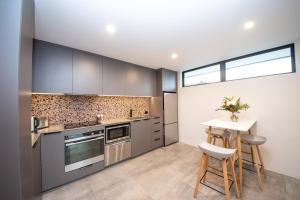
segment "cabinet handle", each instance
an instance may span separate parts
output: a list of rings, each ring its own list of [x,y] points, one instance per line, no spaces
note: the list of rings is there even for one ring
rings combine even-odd
[[[156,122],[153,124],[160,124],[160,122]]]
[[[156,132],[160,132],[160,130],[155,130],[157,131],[153,131]]]
[[[156,138],[155,141],[159,141],[160,139],[161,138]]]

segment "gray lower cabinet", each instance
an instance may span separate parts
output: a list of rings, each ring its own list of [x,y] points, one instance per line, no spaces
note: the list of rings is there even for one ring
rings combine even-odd
[[[64,146],[64,137],[62,133],[56,133],[52,134],[42,135],[41,145],[42,145],[41,157],[42,165],[42,190],[45,191],[63,184],[65,183],[65,173]]]
[[[92,94],[101,95],[102,93],[102,59],[100,56],[86,52],[77,50],[73,50],[73,94]]]
[[[154,118],[156,119],[151,119],[151,148],[154,149],[158,148],[163,146],[164,141],[163,140],[163,123],[161,118]]]
[[[113,59],[104,57],[102,61],[103,67],[103,95],[126,95],[126,63]]]
[[[132,96],[156,96],[156,71],[152,69],[139,66],[132,64],[128,64],[127,66],[126,81],[126,94]]]
[[[32,181],[32,188],[34,197],[36,197],[40,196],[40,195],[42,191],[42,181],[41,156],[41,139],[40,137],[32,148],[32,172],[33,170],[32,176],[33,174]],[[37,199],[39,198],[35,198]]]
[[[151,120],[139,120],[141,121],[137,121],[131,122],[131,141],[132,147],[131,151],[132,153],[132,157],[134,157],[142,154],[151,150],[152,148],[151,144],[152,138],[151,124]]]
[[[33,92],[48,93],[72,93],[72,49],[58,45],[57,45],[42,41],[36,40],[34,41],[33,56]]]
[[[65,163],[64,136],[67,135],[63,132],[59,133],[56,133],[44,135],[42,136],[41,151],[42,175],[42,191],[46,191],[64,184],[83,177],[104,169],[104,161],[98,162],[88,166],[68,172],[65,172]]]

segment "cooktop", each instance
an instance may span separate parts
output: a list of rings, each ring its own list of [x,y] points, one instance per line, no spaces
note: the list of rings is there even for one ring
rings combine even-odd
[[[97,121],[86,121],[88,122],[83,122],[69,123],[64,125],[64,128],[67,129],[71,129],[83,127],[98,125]]]

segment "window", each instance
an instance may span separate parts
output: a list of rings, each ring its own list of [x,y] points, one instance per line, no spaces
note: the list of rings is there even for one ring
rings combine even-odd
[[[193,85],[204,84],[209,83],[220,82],[220,64],[216,64],[218,65],[213,65],[190,71],[191,72],[185,72],[184,75],[184,80],[185,86],[189,86]]]
[[[189,70],[182,73],[183,83],[183,87],[188,86],[211,83],[227,81],[228,80],[233,80],[249,78],[272,75],[279,74],[290,73],[295,72],[295,63],[294,48],[294,44],[284,46],[260,52],[227,60],[211,65],[194,69]]]

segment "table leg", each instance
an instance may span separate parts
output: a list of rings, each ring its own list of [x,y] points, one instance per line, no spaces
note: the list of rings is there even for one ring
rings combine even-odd
[[[239,175],[240,192],[241,197],[242,196],[243,190],[243,178],[242,163],[243,165],[242,160],[242,153],[241,142],[240,131],[237,131],[237,143],[238,159]]]

